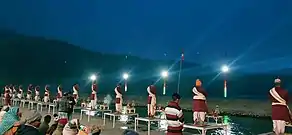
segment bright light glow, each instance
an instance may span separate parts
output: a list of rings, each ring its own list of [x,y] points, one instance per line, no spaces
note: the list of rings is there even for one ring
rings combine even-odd
[[[95,81],[97,79],[96,75],[93,75],[89,78],[93,81]]]
[[[221,69],[223,73],[224,72],[225,73],[229,71],[229,67],[225,65],[223,65]]]
[[[129,77],[130,76],[126,73],[125,74],[124,72],[123,77],[126,81]]]
[[[164,78],[168,77],[168,72],[166,71],[162,71],[161,76]]]

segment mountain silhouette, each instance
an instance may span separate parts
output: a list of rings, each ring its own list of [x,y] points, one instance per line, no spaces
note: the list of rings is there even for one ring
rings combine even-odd
[[[174,61],[160,60],[155,60],[143,59],[135,56],[127,55],[108,54],[90,51],[62,41],[48,39],[41,37],[33,37],[20,34],[7,30],[0,30],[0,59],[2,63],[0,67],[0,83],[2,87],[7,84],[21,84],[25,87],[29,84],[41,85],[50,84],[55,87],[51,88],[55,91],[57,84],[63,84],[66,90],[70,90],[73,83],[80,83],[82,90],[82,94],[90,92],[90,84],[89,75],[93,73],[99,74],[98,83],[100,93],[112,93],[116,84],[123,81],[121,77],[123,72],[129,72],[130,74],[128,85],[129,94],[142,95],[146,95],[146,87],[155,80],[158,88],[158,94],[162,95],[162,90],[163,82],[160,78],[160,73],[162,69],[170,69],[170,76],[167,80],[167,95],[171,95],[172,93],[177,91],[177,87],[179,66],[179,60]],[[218,71],[211,71],[211,68],[205,67],[205,74],[200,74],[202,70],[202,66],[196,63],[192,63],[184,61],[180,88],[181,96],[192,97],[191,90],[197,78],[199,78],[203,81],[203,85],[209,93],[209,96],[219,97],[223,97],[223,80],[227,79],[229,97],[233,98],[240,97],[244,97],[267,98],[267,92],[273,85],[273,80],[279,76],[283,81],[287,89],[292,88],[289,83],[292,79],[289,75],[285,75],[290,70],[265,74],[250,74],[231,72],[226,75],[219,74]]]

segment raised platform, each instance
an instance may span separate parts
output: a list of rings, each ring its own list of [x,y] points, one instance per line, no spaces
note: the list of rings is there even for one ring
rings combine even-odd
[[[219,121],[222,125],[224,123],[223,116],[219,116],[215,117],[210,115],[207,115],[206,118],[208,124],[212,118],[214,120],[217,125]]]
[[[46,102],[37,102],[37,111],[39,111],[39,108],[42,113],[43,109],[44,104],[46,107],[47,108],[49,104],[49,102],[45,103]]]
[[[104,113],[103,119],[104,121],[104,126],[106,123],[106,119],[105,121],[106,116],[110,116],[110,121],[113,116],[113,128],[115,128],[116,117],[123,116],[134,116],[139,117],[139,114],[135,113],[122,114],[118,113]]]
[[[57,105],[53,103],[53,104],[51,103],[50,105],[49,103],[48,112],[49,114],[51,110],[52,107],[52,113],[55,114],[55,109],[57,109]]]
[[[216,129],[220,129],[220,128],[226,131],[225,132],[224,134],[227,135],[227,124],[221,124],[211,123],[207,123],[207,125],[203,126],[196,126],[192,124],[184,124],[183,128],[184,127],[185,128],[199,130],[200,134],[205,135],[206,135],[208,129],[209,130]]]
[[[147,122],[148,128],[147,133],[148,131],[148,135],[152,134],[151,133],[150,130],[151,132],[150,126],[151,128],[151,122],[158,122],[164,119],[153,118],[145,117],[136,117],[135,120],[134,130],[137,131],[137,129],[139,121],[143,121]]]
[[[36,104],[40,102],[32,101],[33,100],[29,101],[28,109],[29,109],[33,110],[34,108],[34,104]]]
[[[80,121],[83,117],[83,112],[88,113],[87,116],[88,114],[88,122],[89,122],[92,115],[91,115],[93,111],[94,114],[98,112],[101,112],[102,114],[102,118],[104,115],[103,114],[106,112],[112,113],[112,110],[103,110],[99,109],[95,110],[83,109],[81,109],[80,117]]]
[[[29,103],[29,100],[22,99],[21,102],[20,108],[21,107],[23,107],[24,108],[26,103]]]

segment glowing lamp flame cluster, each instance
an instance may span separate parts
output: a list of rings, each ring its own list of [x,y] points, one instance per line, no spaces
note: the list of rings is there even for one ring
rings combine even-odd
[[[229,67],[227,65],[223,65],[221,69],[222,72],[225,73],[229,72]]]
[[[97,79],[96,75],[91,75],[90,78],[90,80],[95,81]]]

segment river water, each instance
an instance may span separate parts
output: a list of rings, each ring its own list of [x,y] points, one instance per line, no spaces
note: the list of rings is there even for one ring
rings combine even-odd
[[[248,117],[228,116],[224,116],[223,119],[224,119],[224,123],[227,123],[228,125],[228,135],[258,135],[256,134],[271,132],[272,130],[272,121],[268,118],[256,118]],[[192,123],[193,121],[192,112],[185,111],[184,114],[186,123]],[[138,107],[136,111],[138,112],[141,117],[146,116],[147,112],[147,111],[146,107]],[[211,135],[219,134],[218,135],[223,133],[223,130],[214,130],[210,132],[207,133]],[[193,130],[192,131],[188,131],[188,132],[197,133],[199,133]]]

